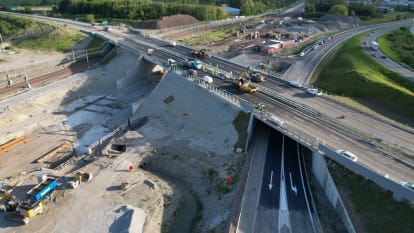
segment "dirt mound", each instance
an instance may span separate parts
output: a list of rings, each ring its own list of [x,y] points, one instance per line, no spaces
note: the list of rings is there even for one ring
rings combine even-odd
[[[192,16],[188,15],[187,15],[177,14],[179,15],[165,16],[158,20],[150,20],[141,22],[136,25],[137,28],[148,29],[162,29],[171,27],[175,27],[185,25],[193,24],[199,22],[197,19]]]
[[[359,25],[361,21],[360,19],[356,17],[349,16],[333,15],[329,14],[323,16],[319,19],[322,24],[326,25],[327,29],[331,31],[342,30],[351,28],[355,27]]]

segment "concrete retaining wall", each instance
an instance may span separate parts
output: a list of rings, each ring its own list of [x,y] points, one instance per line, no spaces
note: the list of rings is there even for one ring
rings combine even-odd
[[[349,216],[346,208],[343,202],[334,182],[330,174],[324,157],[314,152],[312,158],[312,171],[325,193],[332,206],[335,208],[338,213],[348,232],[352,233],[356,232],[354,228],[353,224]]]
[[[400,200],[406,200],[410,202],[414,202],[414,196],[412,191],[404,187],[398,183],[385,177],[386,174],[379,174],[357,162],[352,162],[352,161],[341,156],[334,151],[330,148],[324,145],[319,145],[319,151],[331,159],[337,162],[343,166],[357,174],[362,176],[370,180],[378,185],[383,188],[392,192],[395,199]]]

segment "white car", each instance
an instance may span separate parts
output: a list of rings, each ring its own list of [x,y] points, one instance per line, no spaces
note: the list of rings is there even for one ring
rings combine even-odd
[[[176,65],[176,61],[175,60],[170,58],[170,59],[167,60],[168,65],[171,67]]]
[[[319,90],[315,88],[308,88],[307,91],[308,93],[314,95],[318,96],[322,95],[322,92]]]
[[[302,83],[301,83],[298,81],[289,81],[289,85],[295,87],[299,88],[302,87]]]
[[[414,183],[404,182],[399,182],[400,184],[406,188],[410,189],[410,190],[414,191]]]
[[[357,156],[352,153],[348,151],[342,150],[336,150],[336,154],[337,153],[343,156],[344,157],[349,159],[353,161],[353,162],[357,162]]]
[[[213,78],[209,76],[204,76],[202,79],[203,81],[210,84],[213,83]]]

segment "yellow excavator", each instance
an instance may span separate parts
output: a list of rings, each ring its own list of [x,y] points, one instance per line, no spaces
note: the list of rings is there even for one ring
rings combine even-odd
[[[210,56],[207,51],[206,49],[202,49],[198,50],[194,50],[192,51],[192,55],[199,57],[207,57],[209,58]]]
[[[250,85],[250,79],[248,75],[247,76],[247,71],[242,71],[239,76],[238,78],[233,81],[233,84],[238,87],[243,91],[249,93],[253,93],[257,92],[257,88],[253,86]]]

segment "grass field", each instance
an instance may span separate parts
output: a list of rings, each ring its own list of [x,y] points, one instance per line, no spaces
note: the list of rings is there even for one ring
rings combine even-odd
[[[86,37],[76,30],[72,30],[62,26],[58,26],[44,23],[28,19],[23,19],[18,17],[8,16],[0,16],[0,25],[2,25],[2,33],[4,41],[13,38],[18,40],[13,46],[19,48],[65,52],[70,49],[72,45],[84,39]]]
[[[24,40],[16,44],[16,47],[36,50],[37,49],[49,51],[67,52],[74,44],[84,39],[85,36],[74,30],[66,30],[69,32],[63,33],[53,33],[40,36],[36,39]]]
[[[406,202],[399,202],[394,199],[391,193],[383,189],[365,178],[358,175],[331,161],[330,161],[329,169],[334,180],[341,193],[351,202],[351,215],[358,219],[359,222],[367,233],[397,233],[411,233],[414,228],[414,205]],[[357,232],[362,229],[356,229]]]
[[[233,28],[227,28],[225,29],[221,29],[210,32],[205,33],[189,38],[181,40],[182,42],[187,44],[190,45],[207,45],[211,42],[219,41],[227,37],[232,34]]]
[[[412,124],[414,117],[414,83],[410,82],[394,72],[389,70],[374,60],[366,53],[362,49],[360,45],[360,40],[364,35],[362,34],[351,39],[333,53],[327,56],[315,73],[311,81],[318,87],[338,95],[349,97],[353,99],[368,105],[372,109],[385,115],[391,118],[395,118],[399,120],[404,119],[403,123]]]

